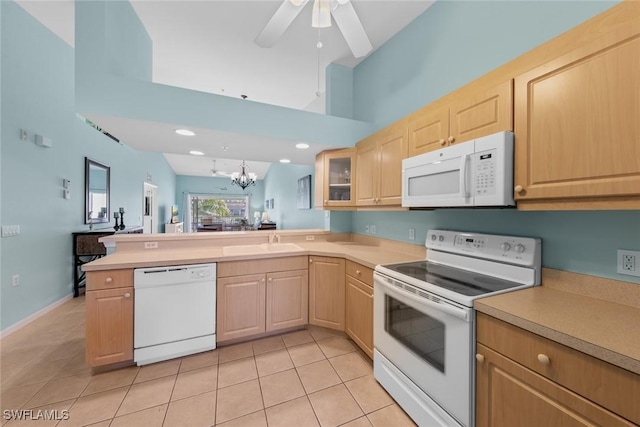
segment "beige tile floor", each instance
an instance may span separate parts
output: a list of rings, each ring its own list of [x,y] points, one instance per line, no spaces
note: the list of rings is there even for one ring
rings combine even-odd
[[[136,426],[244,426],[352,426],[410,426],[415,425],[373,378],[371,362],[342,334],[319,327],[221,348],[208,352],[141,367],[134,366],[102,373],[93,373],[86,366],[84,356],[84,298],[80,297],[67,302],[11,335],[0,341],[0,405],[3,410],[1,422],[3,426]],[[6,420],[3,411],[19,409],[59,411],[68,410],[69,417],[65,420]]]

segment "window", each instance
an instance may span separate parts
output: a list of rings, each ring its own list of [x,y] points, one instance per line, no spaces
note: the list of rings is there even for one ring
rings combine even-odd
[[[191,223],[192,231],[230,231],[241,230],[248,225],[249,209],[249,196],[200,195],[196,196],[191,196]]]

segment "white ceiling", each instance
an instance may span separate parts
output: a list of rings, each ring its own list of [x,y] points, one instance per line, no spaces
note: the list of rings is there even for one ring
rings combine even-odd
[[[132,5],[153,41],[153,82],[233,97],[248,96],[247,100],[324,113],[324,69],[329,63],[336,62],[352,68],[365,58],[355,59],[336,25],[320,30],[311,27],[311,0],[273,48],[260,48],[253,41],[281,3],[281,0],[210,0],[206,1],[132,0]],[[127,145],[139,150],[163,152],[176,174],[211,176],[210,167],[203,165],[214,158],[241,159],[270,163],[285,157],[298,164],[313,164],[314,155],[326,147],[317,146],[303,152],[292,147],[292,141],[279,141],[206,129],[193,130],[198,134],[186,144],[183,140],[176,141],[173,131],[179,124],[163,124],[109,117],[94,117],[89,118]],[[433,0],[351,0],[375,50],[429,7]],[[74,46],[74,9],[72,1],[62,0],[31,1],[19,0],[21,6],[71,45]],[[240,153],[222,153],[217,149],[223,139],[234,142],[225,145],[244,147]],[[192,148],[205,152],[206,158],[185,155]],[[315,48],[319,38],[323,42],[322,50]],[[158,138],[149,138],[150,133]],[[169,128],[171,132],[163,134]]]

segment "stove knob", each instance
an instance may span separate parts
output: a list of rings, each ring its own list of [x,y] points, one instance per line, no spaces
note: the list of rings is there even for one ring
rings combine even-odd
[[[507,242],[503,242],[505,243],[502,243],[501,247],[503,251],[509,251],[511,248],[511,244]]]
[[[440,235],[438,238],[438,239],[440,242],[444,241],[444,236]]]
[[[437,238],[437,237],[434,233],[432,236],[431,234],[431,238],[434,242]]]
[[[525,246],[521,244],[517,244],[515,247],[515,251],[518,253],[521,253],[525,251]]]

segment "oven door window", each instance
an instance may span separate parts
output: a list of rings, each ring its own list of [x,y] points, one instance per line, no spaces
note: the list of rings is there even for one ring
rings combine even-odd
[[[405,304],[388,295],[385,295],[385,331],[396,340],[402,344],[420,358],[435,368],[444,373],[445,369],[445,324],[440,321]]]

